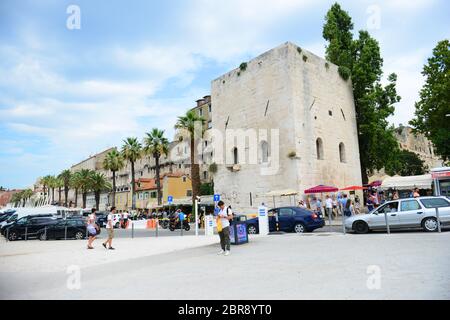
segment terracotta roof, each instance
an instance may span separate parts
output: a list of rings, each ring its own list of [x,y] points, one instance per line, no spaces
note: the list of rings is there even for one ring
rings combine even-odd
[[[155,179],[145,178],[141,178],[136,181],[137,185],[136,187],[136,191],[151,190],[153,190],[157,188],[156,185],[156,181]]]

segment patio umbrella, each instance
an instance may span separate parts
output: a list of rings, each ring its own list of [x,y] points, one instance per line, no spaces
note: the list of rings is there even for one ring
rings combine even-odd
[[[304,190],[305,194],[309,194],[320,193],[322,198],[323,198],[323,193],[326,193],[335,192],[339,190],[338,188],[331,186],[320,185]],[[329,218],[329,223],[331,229],[331,216],[332,215],[328,214]]]
[[[367,188],[368,187],[356,186],[351,186],[344,188],[340,189],[340,191],[351,191],[362,190],[366,190]]]
[[[367,186],[373,187],[377,187],[381,186],[382,182],[381,180],[378,180],[374,181]]]
[[[335,192],[339,190],[338,188],[331,186],[320,185],[304,190],[305,194],[324,193]]]

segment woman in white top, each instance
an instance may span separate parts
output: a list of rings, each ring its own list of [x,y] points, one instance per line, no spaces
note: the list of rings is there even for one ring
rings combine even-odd
[[[87,222],[87,229],[89,238],[88,239],[88,243],[87,248],[90,249],[94,249],[94,247],[92,245],[93,241],[96,239],[97,234],[97,230],[98,226],[96,224],[96,213],[95,215],[96,209],[94,208],[93,207],[92,212],[88,217]]]

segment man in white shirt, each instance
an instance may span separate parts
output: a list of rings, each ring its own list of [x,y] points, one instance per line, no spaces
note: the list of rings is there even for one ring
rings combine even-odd
[[[327,195],[326,197],[325,206],[326,204],[326,209],[328,217],[332,217],[330,218],[333,219],[333,215],[332,210],[333,212],[333,201],[329,195]]]
[[[218,214],[218,218],[220,222],[222,227],[222,231],[219,232],[220,242],[222,250],[218,253],[220,254],[229,255],[230,253],[230,220],[234,219],[233,218],[233,215],[231,210],[229,207],[225,207],[225,205],[223,201],[219,201],[217,206],[221,209],[220,210]]]
[[[116,208],[114,207],[112,207],[110,212],[107,217],[107,221],[106,228],[108,232],[108,239],[103,244],[103,246],[107,249],[111,250],[115,250],[116,249],[112,247],[112,240],[114,236],[114,225],[113,221],[114,219],[114,215],[116,212]],[[109,244],[109,247],[107,247],[107,244]]]
[[[127,228],[128,221],[128,217],[129,215],[127,211],[126,210],[123,214],[123,228]]]

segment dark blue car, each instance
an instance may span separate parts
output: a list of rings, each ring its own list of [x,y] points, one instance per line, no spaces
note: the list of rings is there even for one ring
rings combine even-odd
[[[282,207],[269,210],[269,231],[271,232],[275,231],[294,232],[298,233],[311,232],[325,225],[325,220],[320,216],[309,210],[297,207]],[[259,232],[258,223],[258,218],[255,218],[247,220],[247,228],[249,234],[255,234]],[[277,228],[277,219],[278,221],[278,231]]]

